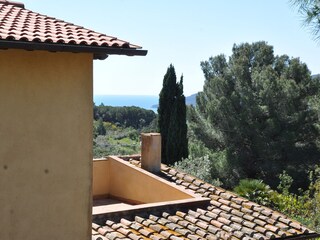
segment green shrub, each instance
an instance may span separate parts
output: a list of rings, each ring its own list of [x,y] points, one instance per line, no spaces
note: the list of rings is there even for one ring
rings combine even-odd
[[[177,169],[187,173],[196,177],[204,181],[212,184],[216,186],[221,186],[222,184],[218,177],[214,179],[211,174],[211,164],[212,166],[211,160],[210,160],[208,155],[203,157],[198,157],[190,159],[185,159],[181,161],[175,163],[174,166]]]
[[[189,158],[176,163],[175,167],[181,170],[197,177],[209,183],[213,184],[217,186],[222,186],[222,185],[226,188],[232,188],[239,179],[239,175],[236,170],[231,168],[228,163],[226,159],[226,151],[213,151],[209,149],[201,142],[197,140],[194,136],[192,130],[189,133]]]
[[[297,217],[304,218],[308,215],[310,206],[310,202],[308,200],[291,193],[287,194],[281,194],[276,192],[272,195],[271,199],[272,201],[272,205],[275,209],[292,217],[297,218]]]
[[[241,180],[238,186],[234,188],[234,191],[240,195],[250,200],[269,207],[282,213],[290,217],[319,232],[320,230],[320,169],[317,165],[313,170],[309,172],[310,183],[308,191],[300,191],[300,194],[292,193],[289,191],[290,187],[293,182],[292,178],[285,172],[279,175],[280,182],[278,189],[281,193],[270,189],[268,185],[264,184],[262,180],[250,179],[245,179]]]
[[[279,175],[280,182],[277,188],[277,189],[285,195],[287,195],[289,194],[289,190],[293,182],[293,178],[287,174],[285,170]]]
[[[273,191],[272,191],[268,185],[264,184],[262,180],[252,179],[241,179],[239,185],[234,188],[234,191],[241,196],[246,198],[252,201],[262,205],[269,206],[271,205],[271,196]]]

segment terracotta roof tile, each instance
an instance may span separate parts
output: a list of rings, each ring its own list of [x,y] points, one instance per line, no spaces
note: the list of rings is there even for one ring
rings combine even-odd
[[[163,166],[162,170],[166,177],[176,184],[182,186],[203,196],[211,198],[210,204],[206,209],[202,208],[181,210],[177,211],[164,211],[159,215],[148,214],[145,216],[136,216],[133,221],[122,219],[118,224],[109,220],[105,224],[108,229],[107,233],[100,229],[97,224],[93,224],[93,236],[98,236],[94,233],[104,233],[106,238],[110,239],[111,234],[119,234],[123,237],[127,237],[131,239],[153,239],[157,240],[164,239],[210,239],[214,240],[219,239],[258,239],[260,240],[278,238],[289,238],[295,236],[301,238],[310,238],[314,237],[315,232],[288,218],[282,214],[247,200],[223,189],[215,187],[200,180],[181,172],[167,166]],[[128,160],[137,166],[140,163],[134,162]]]
[[[24,5],[20,3],[15,3],[11,1],[0,0],[0,41],[11,41],[27,43],[59,44],[75,46],[103,47],[131,49],[140,49],[141,47],[119,39],[115,37],[107,35],[87,29],[81,26],[75,25],[55,18],[40,14],[24,8]]]

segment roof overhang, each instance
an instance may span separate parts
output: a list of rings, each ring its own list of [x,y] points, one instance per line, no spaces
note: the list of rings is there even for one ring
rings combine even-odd
[[[320,234],[316,233],[305,233],[301,235],[296,235],[282,238],[280,239],[293,240],[297,240],[312,239],[316,239],[320,237]],[[274,239],[278,239],[280,238],[276,238]]]
[[[146,50],[142,50],[131,48],[110,47],[86,45],[80,45],[60,44],[54,43],[32,42],[13,41],[7,40],[0,40],[0,49],[22,49],[30,51],[37,50],[43,50],[53,52],[61,52],[84,53],[92,53],[95,59],[104,60],[110,55],[116,55],[137,56],[146,56],[148,51]]]

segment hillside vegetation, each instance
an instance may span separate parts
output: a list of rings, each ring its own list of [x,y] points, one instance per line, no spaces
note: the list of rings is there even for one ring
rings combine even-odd
[[[95,158],[111,155],[122,155],[135,154],[140,152],[140,136],[141,132],[149,132],[156,131],[156,115],[153,111],[137,107],[114,107],[101,105],[97,107],[94,103],[94,111],[93,115],[94,119],[93,128],[93,154]]]
[[[295,58],[284,55],[278,56],[274,55],[273,47],[264,42],[246,43],[232,46],[232,55],[228,58],[222,54],[208,59],[200,64],[205,78],[203,90],[196,97],[196,105],[187,107],[188,149],[189,157],[175,163],[174,167],[215,185],[231,190],[248,199],[281,212],[320,232],[320,78],[316,75],[312,76],[306,64]],[[101,105],[94,107],[94,153],[96,157],[117,154],[123,155],[140,152],[140,132],[158,131],[157,118],[155,112],[134,107],[115,108]]]

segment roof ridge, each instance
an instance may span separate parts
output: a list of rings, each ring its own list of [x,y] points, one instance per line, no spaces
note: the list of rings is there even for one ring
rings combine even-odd
[[[0,0],[0,4],[11,5],[22,8],[24,9],[25,7],[24,3],[15,1],[4,0]]]

